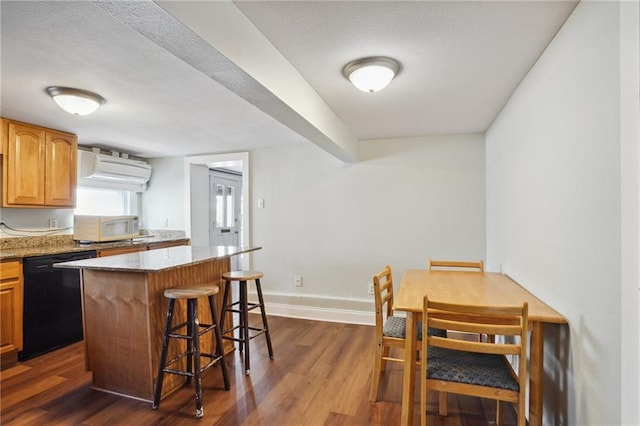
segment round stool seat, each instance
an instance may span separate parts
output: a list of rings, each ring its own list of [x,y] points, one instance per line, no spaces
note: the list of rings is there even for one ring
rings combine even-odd
[[[164,292],[164,297],[172,299],[189,299],[201,297],[206,296],[213,296],[219,292],[219,286],[212,284],[197,284],[199,285],[180,286],[167,289]]]
[[[230,281],[245,281],[259,279],[263,277],[263,273],[258,271],[243,271],[239,270],[237,271],[233,271],[227,272],[222,275],[223,279]]]

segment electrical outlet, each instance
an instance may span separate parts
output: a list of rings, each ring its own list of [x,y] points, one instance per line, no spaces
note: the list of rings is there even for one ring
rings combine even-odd
[[[165,228],[169,227],[168,226],[168,218],[163,218],[162,221],[162,226]]]
[[[58,227],[58,223],[57,219],[52,218],[50,219],[49,220],[49,228],[52,229],[56,229]]]
[[[374,293],[374,284],[372,283],[368,283],[368,293],[369,295],[373,295]]]
[[[301,287],[302,285],[302,277],[300,275],[296,275],[294,278],[295,286],[297,287]]]

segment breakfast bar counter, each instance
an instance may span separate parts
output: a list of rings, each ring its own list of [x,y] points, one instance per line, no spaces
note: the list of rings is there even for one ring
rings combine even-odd
[[[81,269],[82,307],[86,368],[93,373],[92,387],[99,390],[147,401],[153,401],[153,391],[158,369],[167,304],[164,294],[165,289],[182,285],[204,283],[215,283],[223,290],[222,274],[230,270],[230,257],[257,250],[261,247],[242,247],[220,246],[216,247],[178,246],[127,254],[59,263],[55,267]],[[166,375],[164,382],[162,398],[184,384],[186,378],[176,375]],[[182,341],[172,341],[169,347],[168,359],[181,352],[186,343]],[[211,324],[209,309],[199,309],[199,321]],[[202,350],[213,352],[215,343],[212,338],[202,342]],[[178,318],[186,318],[186,307],[178,303],[174,312]],[[222,290],[215,297],[216,308],[220,311],[222,304]],[[224,353],[233,351],[233,343],[225,339]],[[207,307],[207,299],[203,298],[198,305]]]

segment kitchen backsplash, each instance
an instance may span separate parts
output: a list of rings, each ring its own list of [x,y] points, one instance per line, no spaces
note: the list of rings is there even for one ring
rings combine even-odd
[[[73,209],[35,209],[13,208],[0,208],[0,218],[7,226],[19,230],[29,230],[34,235],[57,234],[55,235],[72,234],[73,220]],[[13,232],[9,229],[0,228],[0,237],[19,236],[25,232]],[[50,222],[51,220],[55,221],[55,229],[51,229]],[[27,235],[32,235],[28,232]]]
[[[0,236],[0,249],[3,250],[19,248],[64,245],[73,244],[73,234],[65,234],[63,235],[52,235],[9,237]],[[141,235],[152,235],[164,238],[185,238],[186,234],[185,231],[177,230],[141,230]]]

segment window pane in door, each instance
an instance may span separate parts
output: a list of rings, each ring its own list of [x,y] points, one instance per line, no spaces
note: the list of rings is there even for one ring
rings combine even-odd
[[[234,214],[234,205],[235,207],[234,199],[235,195],[234,191],[234,187],[230,186],[227,186],[226,203],[226,227],[233,227],[235,219]]]
[[[224,203],[225,200],[224,195],[224,185],[220,184],[216,184],[216,222],[215,227],[221,227],[225,226],[224,216],[225,212]]]

